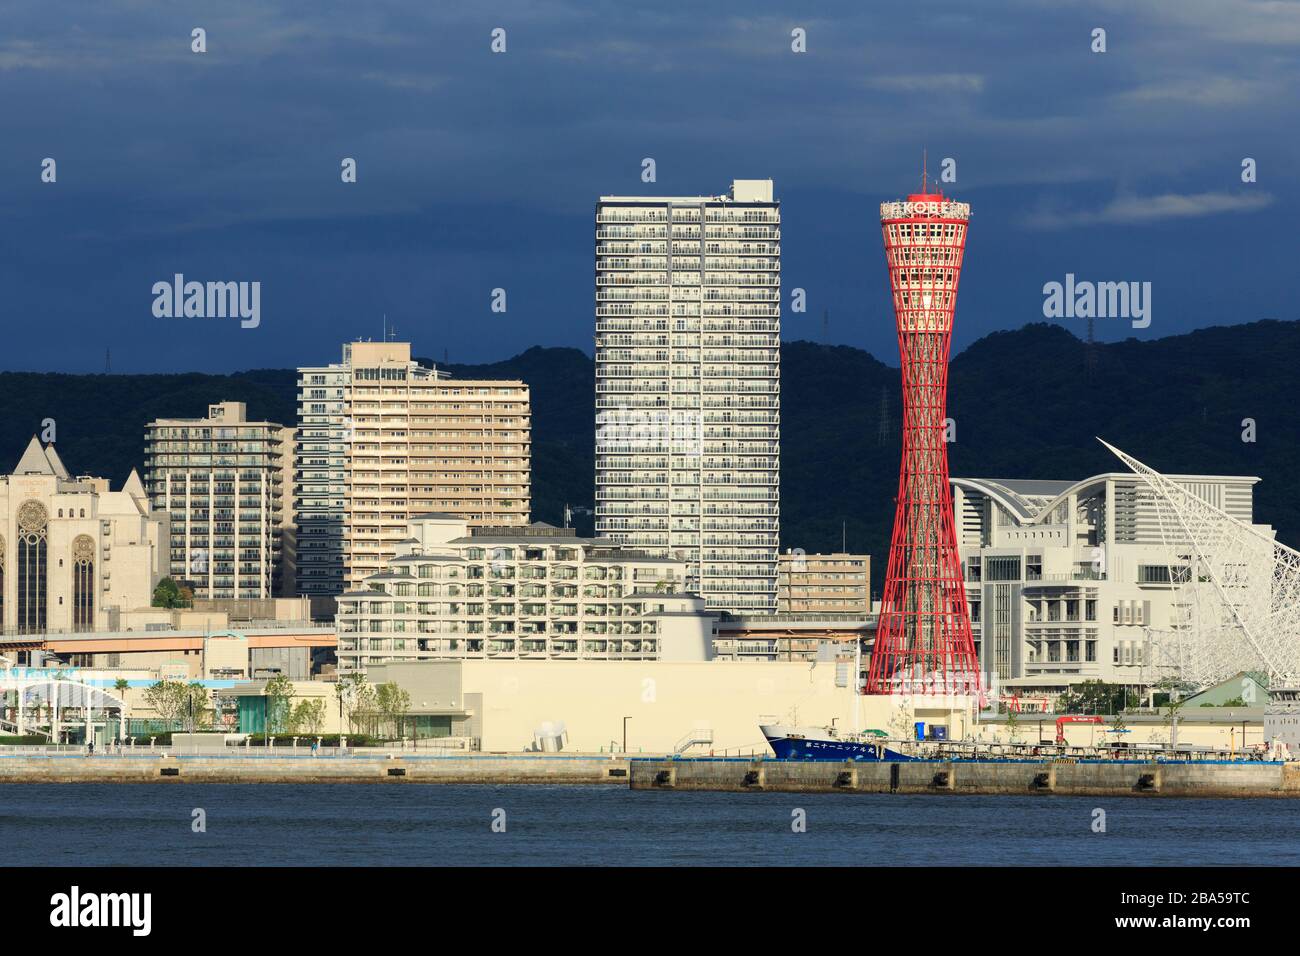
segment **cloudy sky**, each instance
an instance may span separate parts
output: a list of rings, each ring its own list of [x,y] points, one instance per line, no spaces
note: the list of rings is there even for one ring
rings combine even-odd
[[[384,319],[421,354],[463,362],[499,360],[534,344],[591,347],[593,327],[593,208],[599,194],[722,194],[734,178],[772,178],[783,205],[784,289],[806,289],[808,313],[784,315],[784,335],[860,346],[893,363],[896,349],[878,226],[878,203],[916,190],[923,147],[933,173],[944,157],[956,159],[957,182],[945,188],[974,208],[957,315],[957,348],[993,331],[1043,320],[1043,285],[1073,272],[1079,280],[1152,282],[1151,326],[1098,319],[1098,338],[1159,337],[1198,327],[1266,318],[1293,319],[1300,128],[1300,3],[1283,0],[1065,0],[682,3],[573,0],[522,2],[174,0],[170,2],[7,0],[0,10],[0,369],[101,371],[109,347],[114,371],[229,370],[333,361],[343,340],[381,336]],[[196,280],[261,282],[261,324],[154,317],[152,286],[179,273]],[[341,183],[342,158],[357,159],[358,183]],[[494,287],[507,289],[507,313],[489,310]],[[656,159],[657,183],[639,181],[644,157]],[[1257,160],[1258,182],[1242,183],[1242,159]],[[207,53],[190,52],[193,28],[206,30]],[[807,53],[791,52],[794,28],[807,30]],[[56,159],[57,182],[41,182],[43,159]],[[491,31],[506,30],[506,53],[491,52]],[[1093,29],[1106,29],[1106,53],[1091,52]]]

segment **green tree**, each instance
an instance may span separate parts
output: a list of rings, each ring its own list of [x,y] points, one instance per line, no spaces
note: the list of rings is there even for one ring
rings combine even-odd
[[[268,734],[285,732],[289,727],[292,716],[292,702],[295,692],[291,681],[283,674],[278,674],[264,685],[267,704],[266,730]]]
[[[185,686],[180,682],[163,679],[146,688],[144,696],[146,705],[156,713],[159,719],[171,725],[180,720],[186,699]]]
[[[404,718],[410,707],[411,700],[409,693],[392,681],[377,686],[375,693],[375,700],[378,711],[392,728],[393,736],[401,736],[401,729]]]
[[[179,723],[189,732],[209,727],[212,719],[211,703],[208,690],[198,682],[187,684],[180,681],[162,680],[150,686],[145,692],[145,702],[157,715],[159,719],[172,727]]]
[[[193,732],[210,727],[212,715],[211,702],[207,688],[197,682],[192,682],[183,688],[182,695],[182,718],[188,731]]]
[[[1020,725],[1019,714],[1016,710],[1008,708],[1006,723],[1006,727],[1009,743],[1019,743],[1020,737]]]
[[[325,700],[318,697],[307,700],[301,700],[294,707],[289,721],[291,733],[300,733],[315,734],[319,733],[323,725],[325,717]]]
[[[335,685],[335,693],[340,703],[341,712],[351,732],[356,732],[362,714],[368,708],[373,709],[373,693],[364,674],[354,673],[340,678]]]
[[[169,577],[164,577],[156,586],[153,593],[152,606],[163,608],[177,608],[185,606],[183,602],[182,590],[175,580]]]

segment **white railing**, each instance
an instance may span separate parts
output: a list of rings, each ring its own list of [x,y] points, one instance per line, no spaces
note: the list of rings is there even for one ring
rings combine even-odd
[[[713,732],[711,728],[695,728],[676,742],[672,751],[676,754],[680,754],[697,745],[704,746],[713,744]]]

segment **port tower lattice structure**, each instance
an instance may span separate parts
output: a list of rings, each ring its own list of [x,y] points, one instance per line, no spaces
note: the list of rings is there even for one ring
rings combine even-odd
[[[1177,605],[1183,613],[1169,630],[1150,633],[1159,645],[1156,663],[1167,667],[1184,681],[1204,688],[1246,671],[1265,671],[1271,683],[1292,684],[1300,674],[1300,553],[1251,525],[1236,518],[1124,452],[1102,441],[1125,465],[1142,478],[1154,502],[1163,544],[1178,563],[1171,567],[1171,582],[1177,586]]]
[[[894,523],[877,634],[865,688],[867,694],[976,694],[980,688],[980,676],[955,533],[952,494],[948,476],[946,401],[952,325],[971,207],[928,190],[923,173],[922,192],[881,205],[881,226],[898,333],[902,382],[902,453]]]

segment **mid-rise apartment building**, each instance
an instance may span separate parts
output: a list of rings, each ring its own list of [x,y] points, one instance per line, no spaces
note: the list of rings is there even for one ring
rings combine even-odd
[[[338,598],[337,624],[339,672],[364,671],[369,665],[388,662],[466,658],[556,660],[707,660],[711,654],[715,616],[706,612],[702,599],[679,591],[687,570],[683,561],[650,555],[598,540],[577,537],[574,531],[537,523],[526,527],[472,528],[466,520],[453,515],[424,515],[409,520],[407,535],[384,568]]]
[[[293,569],[283,565],[283,542],[293,528],[292,504],[287,495],[292,466],[293,430],[275,422],[248,420],[245,403],[229,401],[210,404],[206,419],[158,419],[145,426],[145,488],[154,508],[170,515],[169,576],[192,587],[197,598],[268,598],[282,594],[282,578],[292,579]]]
[[[870,556],[863,554],[835,553],[825,554],[807,554],[797,549],[780,554],[778,568],[778,614],[868,614],[870,610]]]
[[[410,342],[356,342],[345,345],[341,363],[299,370],[299,431],[295,497],[301,510],[298,539],[300,594],[330,598],[382,569],[407,534],[407,520],[423,513],[450,513],[466,518],[471,526],[522,526],[528,523],[531,504],[531,415],[529,387],[520,380],[458,380],[412,359]]]
[[[1172,663],[1158,645],[1162,634],[1178,628],[1188,618],[1184,585],[1190,581],[1191,545],[1177,540],[1177,530],[1162,526],[1158,506],[1139,475],[1109,472],[1077,482],[1060,481],[952,478],[960,554],[981,670],[1009,687],[1049,693],[1089,679],[1143,686],[1171,673]],[[1254,476],[1167,475],[1170,479],[1239,520],[1251,523]],[[1269,526],[1256,525],[1264,534],[1273,535]]]
[[[779,520],[780,357],[780,208],[769,180],[736,180],[728,195],[663,197],[601,196],[596,211],[596,534],[648,552],[674,556],[688,563],[690,589],[705,597],[710,608],[749,613],[776,611]]]

